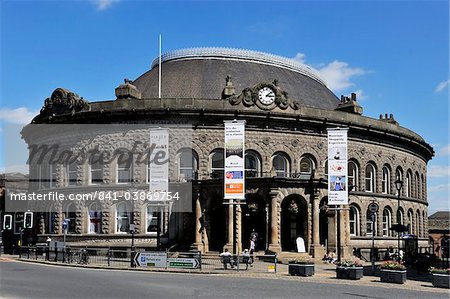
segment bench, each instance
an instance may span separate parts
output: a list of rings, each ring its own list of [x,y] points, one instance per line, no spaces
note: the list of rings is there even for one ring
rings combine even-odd
[[[230,265],[233,269],[236,265],[237,266],[236,258],[238,258],[235,256],[223,256],[221,257],[224,268],[226,271],[227,269],[227,265]],[[245,264],[246,266],[246,270],[248,269],[248,265],[253,263],[253,258],[249,256],[238,256],[239,260],[238,261],[239,264]]]

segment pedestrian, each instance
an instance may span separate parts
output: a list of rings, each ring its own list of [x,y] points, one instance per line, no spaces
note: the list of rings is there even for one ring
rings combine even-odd
[[[248,268],[249,263],[252,267],[253,266],[252,263],[253,265],[253,260],[248,249],[244,249],[243,254],[242,252],[243,259],[243,263],[245,263],[246,267],[246,271]]]
[[[255,229],[252,229],[252,231],[250,237],[250,241],[253,241],[255,244],[255,251],[257,246],[258,240],[258,238],[259,236]]]
[[[252,240],[250,240],[250,253],[249,251],[252,260],[254,260],[253,254],[255,250],[255,242]]]

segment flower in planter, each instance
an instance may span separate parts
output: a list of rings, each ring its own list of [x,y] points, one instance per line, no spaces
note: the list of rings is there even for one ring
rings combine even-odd
[[[433,274],[445,274],[450,275],[450,268],[446,269],[442,269],[433,267],[430,267],[429,272]]]
[[[295,201],[292,200],[288,208],[289,211],[295,214],[299,213],[298,212],[298,206],[295,202]]]
[[[307,257],[302,257],[300,258],[299,258],[292,260],[289,261],[289,264],[314,264],[314,261],[311,259]]]
[[[389,270],[397,270],[401,271],[406,270],[406,267],[402,264],[398,262],[394,261],[386,261],[379,267],[380,269]]]
[[[337,266],[340,267],[362,267],[362,261],[358,258],[354,258],[356,259],[347,259],[341,260],[341,261],[336,263]]]

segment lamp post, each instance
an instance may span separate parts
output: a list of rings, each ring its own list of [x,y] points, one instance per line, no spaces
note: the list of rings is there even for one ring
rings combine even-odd
[[[403,186],[403,181],[398,178],[395,182],[395,186],[397,190],[398,205],[397,208],[397,227],[400,228],[400,200],[401,190]],[[399,228],[397,232],[398,244],[397,257],[399,262],[401,261],[400,252],[400,230]]]

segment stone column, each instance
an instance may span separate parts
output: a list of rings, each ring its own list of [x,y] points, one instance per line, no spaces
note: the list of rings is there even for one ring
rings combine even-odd
[[[278,221],[278,217],[280,212],[278,209],[277,198],[278,190],[274,190],[270,192],[271,200],[271,212],[270,219],[271,217],[270,234],[271,238],[270,239],[269,250],[278,253],[282,252],[281,251],[281,246],[279,238],[280,231],[280,227]]]
[[[202,212],[201,207],[200,200],[198,197],[195,202],[195,213],[194,218],[195,216],[195,242],[192,247],[194,248],[192,249],[198,250],[202,252],[204,252],[204,250],[202,240],[202,232],[201,234],[202,226],[202,222],[201,224],[202,218]]]
[[[312,200],[312,213],[313,219],[312,236],[312,240],[311,253],[315,258],[319,257],[323,257],[325,253],[325,248],[320,244],[319,229],[320,210],[319,208],[320,202],[318,197],[316,193],[315,192],[312,196],[311,194]]]
[[[236,208],[236,223],[235,234],[237,234],[237,251],[238,253],[242,252],[242,210],[240,205],[237,205]]]
[[[224,247],[224,249],[228,249],[228,251],[232,252],[233,248],[233,236],[234,238],[233,229],[233,205],[229,203],[228,208],[227,227],[227,242]]]

